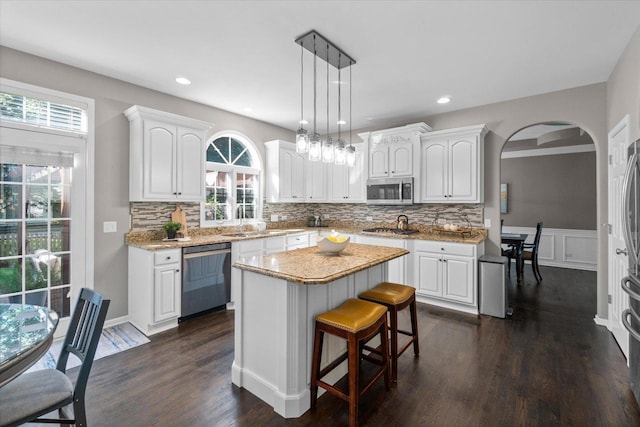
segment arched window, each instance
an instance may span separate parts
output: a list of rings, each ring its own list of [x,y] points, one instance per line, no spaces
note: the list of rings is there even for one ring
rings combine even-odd
[[[205,179],[206,199],[203,209],[201,222],[203,226],[214,226],[226,223],[238,223],[242,220],[253,220],[260,219],[262,210],[260,192],[260,179],[261,167],[257,152],[250,141],[236,135],[225,134],[211,139],[208,144],[206,154],[206,175]]]

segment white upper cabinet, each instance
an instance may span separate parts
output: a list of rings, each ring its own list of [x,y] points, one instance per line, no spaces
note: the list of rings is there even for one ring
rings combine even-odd
[[[423,123],[417,123],[400,127],[359,134],[362,140],[367,144],[369,152],[368,161],[368,178],[411,177],[416,173],[416,169],[420,165],[415,161],[421,134],[429,132],[431,128]]]
[[[306,177],[306,200],[312,202],[325,202],[327,199],[327,169],[329,165],[320,161],[307,161],[305,179]]]
[[[305,202],[305,172],[307,161],[306,154],[297,153],[295,149],[295,144],[286,141],[278,140],[265,142],[267,162],[266,163],[267,174],[266,185],[266,194],[267,202]]]
[[[421,183],[420,202],[424,203],[435,202],[469,203],[483,203],[483,182],[484,138],[488,129],[482,125],[440,131],[435,131],[421,136],[421,152],[420,157]]]
[[[130,201],[204,201],[204,194],[205,143],[206,133],[212,125],[208,123],[139,106],[133,106],[124,112],[130,122]]]
[[[364,149],[363,144],[354,144],[356,151],[356,161],[354,167],[349,167],[345,165],[337,165],[333,164],[329,166],[328,171],[329,192],[328,197],[328,201],[342,203],[361,203],[365,202],[365,186],[366,166],[364,163]]]

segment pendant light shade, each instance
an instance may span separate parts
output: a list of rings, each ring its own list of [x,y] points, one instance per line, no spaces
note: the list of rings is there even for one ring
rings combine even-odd
[[[322,144],[321,142],[320,135],[314,132],[309,139],[309,161],[320,161],[322,158],[321,152],[322,148]]]
[[[306,130],[301,127],[297,132],[296,137],[296,151],[299,153],[304,153],[308,152],[309,148],[309,137]]]
[[[334,161],[334,145],[332,139],[328,136],[322,144],[322,161],[325,163],[333,163]]]
[[[356,155],[356,151],[354,145],[350,145],[345,148],[345,158],[347,166],[352,167],[355,165]]]
[[[338,140],[334,146],[334,154],[335,164],[338,165],[344,165],[346,162],[345,144],[342,140]]]

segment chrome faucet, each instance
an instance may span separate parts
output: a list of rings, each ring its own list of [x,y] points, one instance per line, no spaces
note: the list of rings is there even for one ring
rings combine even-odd
[[[322,214],[319,212],[317,212],[316,215],[315,226],[320,228],[322,219],[321,221]]]

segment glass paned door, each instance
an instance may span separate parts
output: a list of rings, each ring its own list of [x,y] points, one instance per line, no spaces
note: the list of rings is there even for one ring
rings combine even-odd
[[[71,266],[71,247],[70,243],[71,217],[71,181],[72,169],[66,167],[0,163],[0,302],[23,303],[47,306],[55,310],[61,318],[70,316]]]

